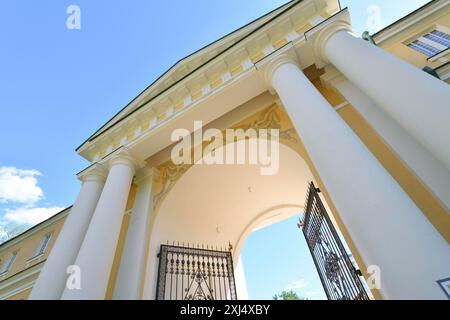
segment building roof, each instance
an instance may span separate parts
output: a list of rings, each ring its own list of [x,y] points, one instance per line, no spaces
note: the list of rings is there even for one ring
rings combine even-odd
[[[120,121],[160,94],[180,81],[196,70],[233,46],[264,25],[304,0],[292,0],[236,30],[222,37],[178,61],[140,93],[129,103],[95,132],[76,149],[77,151],[84,145],[99,136]]]
[[[73,206],[69,206],[45,220],[35,225],[15,236],[2,243],[0,243],[0,251],[5,247],[13,243],[18,241],[26,235],[41,228],[42,227],[49,224],[60,217],[67,213],[72,207]]]

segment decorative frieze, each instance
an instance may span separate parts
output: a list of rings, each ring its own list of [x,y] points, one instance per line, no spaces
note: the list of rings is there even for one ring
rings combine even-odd
[[[245,131],[249,129],[253,129],[257,131],[261,129],[278,129],[279,133],[280,143],[287,144],[299,144],[299,139],[295,130],[290,122],[282,110],[276,105],[272,105],[256,114],[256,119],[254,115],[235,125],[230,127],[232,129],[242,129]],[[155,180],[157,186],[153,205],[155,210],[160,205],[162,201],[175,184],[182,176],[186,172],[194,165],[192,164],[182,164],[178,165],[169,160],[157,167],[160,174]],[[224,146],[226,143],[225,136],[226,138],[225,129],[222,132],[222,137],[224,140]],[[204,143],[201,150],[204,150],[208,145],[208,143]]]

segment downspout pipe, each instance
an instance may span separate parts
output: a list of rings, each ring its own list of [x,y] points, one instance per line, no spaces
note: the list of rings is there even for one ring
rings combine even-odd
[[[370,34],[369,31],[364,31],[362,34],[361,38],[364,40],[369,42],[374,45],[377,45],[373,38]]]
[[[370,35],[369,31],[364,31],[361,36],[362,39],[369,42],[374,45],[377,45],[373,37],[373,36]],[[436,71],[430,67],[429,66],[425,66],[422,70],[427,73],[436,78],[440,79],[440,78]]]

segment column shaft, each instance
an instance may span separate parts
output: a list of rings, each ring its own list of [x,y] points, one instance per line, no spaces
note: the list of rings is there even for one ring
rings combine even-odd
[[[450,170],[450,87],[444,82],[431,76],[423,71],[380,48],[358,38],[346,30],[334,32],[323,45],[323,55],[350,80],[370,97],[380,107],[395,120],[408,132],[413,136]]]
[[[115,288],[114,293],[114,299],[123,300],[134,300],[140,298],[140,290],[145,262],[148,227],[148,221],[152,212],[153,200],[152,190],[153,182],[153,169],[150,169],[149,172],[144,172],[144,176],[137,179],[137,191],[135,205],[132,211],[130,221],[123,251]]]
[[[112,265],[129,193],[134,173],[134,166],[132,162],[127,156],[119,156],[112,160],[111,168],[103,190],[94,213],[85,238],[83,242],[77,257],[75,263],[81,270],[81,289],[65,289],[61,299],[104,299],[106,293]]]
[[[98,164],[96,170],[90,170],[82,178],[82,186],[79,194],[65,221],[49,256],[46,261],[37,281],[30,295],[29,299],[34,300],[53,300],[60,299],[66,285],[66,281],[68,274],[66,273],[68,266],[73,265],[77,256],[102,190],[105,179],[105,174]]]
[[[450,210],[450,171],[427,150],[409,134],[395,121],[380,108],[366,95],[350,81],[344,80],[334,85],[335,87],[358,112],[408,166],[445,206],[447,210]]]
[[[447,243],[382,166],[294,63],[281,57],[275,60],[268,68],[267,76],[280,97],[318,172],[330,195],[366,266],[377,265],[381,270],[382,287],[380,291],[385,298],[394,299],[444,299],[445,295],[436,283],[437,279],[448,277],[450,268],[450,249]]]

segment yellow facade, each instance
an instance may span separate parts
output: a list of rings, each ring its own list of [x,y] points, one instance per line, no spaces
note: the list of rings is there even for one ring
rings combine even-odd
[[[410,25],[408,24],[400,29],[401,20],[384,29],[373,36],[376,43],[383,49],[420,68],[429,67],[434,70],[444,67],[450,60],[450,50],[448,49],[433,57],[428,57],[421,53],[409,47],[408,44],[434,30],[442,30],[449,34],[450,28],[450,7],[447,6],[421,19],[417,22]],[[386,38],[382,35],[392,33],[394,34]],[[420,9],[425,10],[430,3]],[[445,81],[450,82],[450,78],[446,78]],[[413,12],[411,18],[415,17]],[[403,18],[407,21],[408,17]]]
[[[66,217],[71,208],[68,208],[49,219],[8,241],[4,243],[0,246],[0,267],[4,263],[13,252],[18,252],[8,272],[0,276],[0,296],[6,295],[5,298],[17,299],[21,299],[27,296],[30,290],[25,287],[22,291],[14,293],[17,288],[15,284],[8,285],[9,282],[13,282],[15,278],[26,273],[30,270],[37,268],[41,268],[48,256],[57,238]],[[44,254],[36,256],[35,254],[43,238],[48,234],[52,234]],[[14,295],[10,296],[11,292]]]

